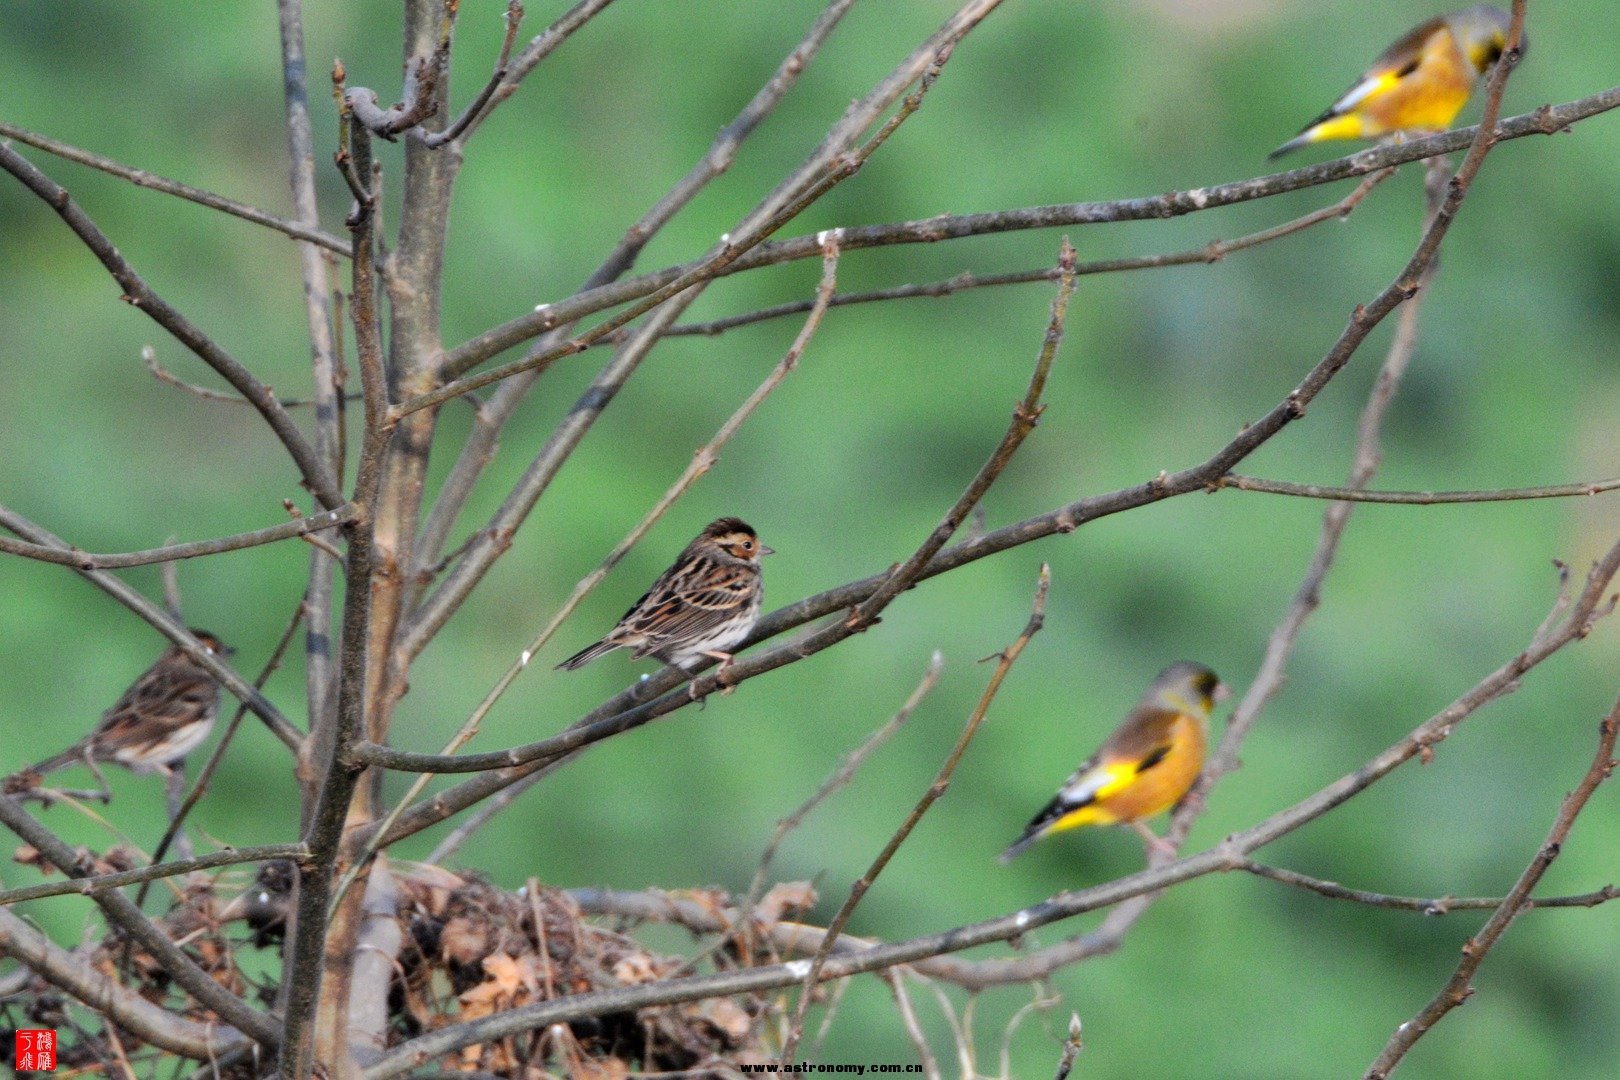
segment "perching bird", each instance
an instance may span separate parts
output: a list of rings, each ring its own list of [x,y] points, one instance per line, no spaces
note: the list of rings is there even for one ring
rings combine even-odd
[[[221,689],[211,674],[177,646],[171,645],[150,668],[140,675],[111,708],[104,713],[95,730],[71,747],[7,779],[6,788],[13,791],[34,787],[45,774],[80,761],[94,770],[98,762],[114,762],[138,773],[169,774],[169,770],[207,737],[217,712]],[[210,633],[194,629],[190,631],[211,654],[227,656],[235,652]]]
[[[1476,79],[1496,63],[1505,50],[1511,16],[1493,5],[1482,4],[1429,19],[1392,44],[1352,87],[1296,137],[1269,154],[1272,160],[1304,145],[1327,140],[1373,138],[1402,133],[1443,131],[1452,123],[1469,98]],[[1528,42],[1520,41],[1521,53]]]
[[[1131,824],[1153,845],[1161,842],[1140,820],[1169,809],[1185,795],[1200,774],[1206,749],[1208,719],[1214,704],[1228,696],[1228,691],[1210,668],[1183,661],[1161,672],[1136,706],[1099,750],[1072,774],[1049,804],[1029,822],[1021,836],[999,856],[1005,864],[1034,842],[1053,833],[1089,825]]]
[[[653,656],[677,668],[687,668],[706,658],[721,660],[723,666],[732,662],[728,650],[744,639],[758,620],[763,596],[760,559],[774,551],[760,542],[754,529],[737,518],[727,517],[712,522],[687,547],[606,636],[558,665],[558,669],[573,670],[617,648],[632,648],[634,658]]]

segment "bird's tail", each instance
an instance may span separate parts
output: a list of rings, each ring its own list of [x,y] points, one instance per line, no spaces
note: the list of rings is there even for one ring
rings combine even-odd
[[[35,777],[42,777],[61,768],[85,761],[85,743],[81,741],[59,753],[13,775],[20,776],[31,775]]]
[[[1044,835],[1041,828],[1030,828],[1022,836],[999,855],[998,860],[1002,865],[1006,865]]]
[[[605,654],[623,646],[619,643],[604,639],[589,646],[557,665],[557,670],[574,670]]]
[[[1267,160],[1275,160],[1317,140],[1313,136],[1314,124],[1312,129],[1309,129],[1270,152]]]

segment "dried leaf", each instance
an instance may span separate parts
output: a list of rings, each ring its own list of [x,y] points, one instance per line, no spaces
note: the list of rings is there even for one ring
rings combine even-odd
[[[476,1019],[513,1006],[533,981],[522,964],[502,952],[483,958],[482,964],[486,974],[485,981],[458,996],[463,1006],[462,1020]]]
[[[730,998],[715,998],[691,1004],[685,1011],[690,1018],[710,1024],[732,1047],[738,1045],[746,1040],[752,1025],[752,1019],[746,1011]]]
[[[631,1070],[628,1063],[617,1057],[580,1059],[571,1070],[570,1080],[626,1080]]]
[[[783,882],[773,887],[755,907],[755,917],[762,923],[768,926],[780,921],[787,911],[802,912],[812,908],[818,899],[811,882]]]
[[[17,846],[12,859],[20,865],[36,867],[43,874],[49,875],[54,872],[54,867],[44,859],[39,851],[30,845],[25,844]]]
[[[464,916],[456,916],[445,923],[440,934],[441,955],[449,962],[470,967],[487,958],[492,952],[494,946],[491,928],[487,923]]]

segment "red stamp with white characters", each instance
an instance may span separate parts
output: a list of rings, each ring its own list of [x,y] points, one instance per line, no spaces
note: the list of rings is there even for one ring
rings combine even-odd
[[[18,1072],[41,1071],[52,1071],[56,1070],[57,1056],[56,1031],[51,1029],[21,1029],[16,1032],[14,1070]]]

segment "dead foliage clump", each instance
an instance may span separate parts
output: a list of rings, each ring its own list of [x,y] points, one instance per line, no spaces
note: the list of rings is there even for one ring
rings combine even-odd
[[[748,936],[733,932],[741,921],[730,897],[715,889],[654,894],[658,911],[587,917],[570,893],[533,882],[516,891],[503,890],[483,879],[427,866],[401,867],[391,868],[397,888],[398,951],[392,955],[384,1049],[437,1029],[552,1000],[775,960],[769,930],[786,915],[814,904],[814,891],[802,884],[777,886],[753,906]],[[618,1080],[631,1074],[681,1072],[691,1075],[735,1075],[726,1066],[769,1060],[783,1021],[782,994],[739,996],[591,1016],[464,1048],[437,1063],[437,1068],[524,1080]],[[278,1005],[280,964],[296,871],[290,863],[264,863],[249,881],[242,869],[166,880],[159,887],[171,900],[155,923],[223,987],[270,1010]],[[68,1000],[39,976],[20,971],[0,982],[0,1026],[55,1028],[63,1070],[124,1075],[126,1064],[157,1063],[167,1055],[126,1032],[109,1030],[104,1018]],[[147,950],[93,917],[77,955],[97,973],[190,1020],[220,1026],[220,1019],[179,990]],[[691,956],[657,952],[631,934],[638,925],[652,921],[680,923],[693,933]],[[82,852],[86,868],[100,874],[139,864],[132,854],[117,848],[102,855]],[[220,1075],[249,1077],[257,1071],[247,1061],[231,1061]],[[16,860],[37,866],[31,850],[21,850]]]

